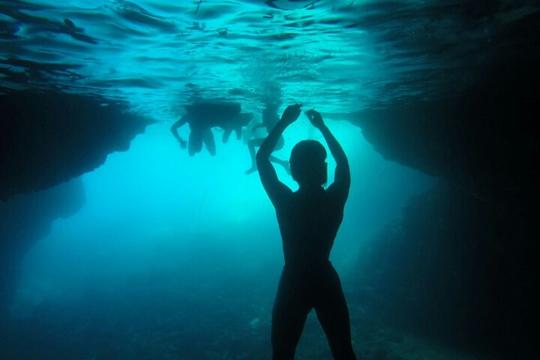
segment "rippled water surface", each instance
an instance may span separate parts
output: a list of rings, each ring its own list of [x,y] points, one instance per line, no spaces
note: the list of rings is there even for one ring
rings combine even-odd
[[[15,1],[0,2],[0,85],[5,88],[55,86],[77,92],[89,92],[127,99],[140,108],[166,117],[178,112],[179,107],[193,96],[226,97],[254,103],[280,88],[285,102],[300,101],[306,104],[325,101],[317,106],[325,111],[346,112],[388,103],[407,96],[437,97],[449,91],[458,91],[474,77],[476,67],[482,64],[497,29],[539,9],[528,2],[495,2],[417,1],[356,1],[350,0],[322,1],[182,1],[148,0],[133,2],[121,0]]]

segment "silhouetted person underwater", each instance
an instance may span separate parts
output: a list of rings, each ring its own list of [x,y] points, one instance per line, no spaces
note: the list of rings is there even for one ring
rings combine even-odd
[[[299,183],[299,191],[293,192],[280,181],[269,159],[278,140],[286,128],[296,120],[300,113],[300,105],[291,105],[285,110],[280,120],[272,130],[261,146],[256,156],[257,164],[261,182],[275,208],[283,243],[285,261],[274,305],[272,317],[272,348],[274,360],[294,359],[295,350],[303,329],[308,313],[314,308],[329,342],[334,359],[356,359],[352,346],[348,308],[338,275],[329,260],[330,252],[339,227],[343,218],[344,206],[348,196],[350,184],[350,172],[347,157],[340,145],[325,124],[320,114],[312,109],[306,113],[311,122],[323,135],[336,162],[335,182],[325,190],[322,186],[327,180],[326,150],[318,141],[309,140],[301,141],[293,148],[290,158],[291,177]]]
[[[232,102],[210,101],[202,101],[186,106],[186,114],[171,126],[171,131],[182,147],[183,148],[188,147],[188,152],[191,157],[202,150],[203,142],[211,155],[216,155],[216,149],[214,137],[212,131],[212,127],[219,127],[224,130],[223,139],[224,143],[228,141],[230,135],[233,131],[237,134],[237,138],[241,139],[242,128],[248,124],[252,118],[252,114],[246,113],[241,113],[241,108],[240,104]],[[179,135],[178,130],[187,123],[189,125],[190,131],[188,143]]]

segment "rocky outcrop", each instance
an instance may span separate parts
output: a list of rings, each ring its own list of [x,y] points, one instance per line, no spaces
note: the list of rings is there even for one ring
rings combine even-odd
[[[476,83],[463,92],[449,98],[430,100],[408,99],[387,108],[373,109],[357,114],[354,122],[361,127],[364,135],[385,157],[440,177],[442,182],[434,189],[412,200],[404,212],[400,226],[386,229],[361,256],[357,271],[360,300],[369,304],[374,313],[390,321],[438,339],[492,352],[495,359],[533,358],[535,325],[531,317],[537,305],[534,296],[537,270],[536,241],[540,236],[536,222],[539,177],[537,167],[540,151],[536,123],[540,117],[540,40],[539,15],[535,14],[518,23],[501,36],[513,37],[514,41],[494,42],[495,56],[487,58]]]
[[[78,176],[97,167],[103,163],[110,152],[128,150],[131,139],[137,134],[141,133],[150,122],[149,120],[127,112],[126,104],[108,101],[95,96],[71,94],[54,91],[14,91],[0,96],[0,184],[0,200],[4,200],[14,194],[41,190]]]
[[[56,186],[43,191],[13,196],[9,201],[0,202],[0,319],[2,311],[5,311],[13,295],[20,262],[27,251],[37,241],[48,234],[51,222],[58,218],[66,217],[78,211],[83,205],[85,200],[84,189],[81,181],[77,179]]]
[[[493,92],[495,84],[487,83],[475,93],[471,91],[459,97],[429,101],[399,103],[387,109],[369,110],[357,115],[355,122],[361,127],[364,135],[374,146],[377,150],[387,158],[421,170],[431,175],[444,177],[460,182],[473,182],[487,186],[507,188],[517,188],[521,182],[533,179],[538,175],[533,165],[540,154],[540,145],[533,129],[540,113],[534,106],[534,101],[540,101],[540,88],[534,89],[519,82],[508,87],[515,93]],[[535,86],[540,85],[540,77],[536,73]]]
[[[389,227],[380,233],[362,253],[356,271],[359,301],[385,321],[453,345],[492,353],[495,359],[532,358],[534,341],[532,337],[536,325],[530,315],[537,306],[534,298],[537,270],[535,244],[540,235],[538,227],[533,224],[531,213],[533,206],[526,206],[520,199],[499,197],[496,203],[483,201],[471,195],[466,189],[458,188],[447,182],[442,182],[432,190],[410,200],[399,226]]]
[[[19,263],[30,246],[47,234],[51,222],[56,218],[70,215],[78,210],[84,202],[84,191],[79,180],[67,181],[95,168],[102,164],[109,153],[128,149],[131,140],[136,134],[141,133],[150,122],[146,119],[126,112],[126,104],[113,102],[94,96],[70,94],[53,91],[13,91],[0,96],[0,222],[0,312],[6,309],[13,294]]]
[[[534,130],[540,115],[540,36],[540,14],[534,14],[523,18],[493,38],[492,53],[486,53],[482,67],[473,68],[475,82],[465,90],[448,97],[428,100],[411,97],[387,107],[368,110],[354,114],[353,122],[361,127],[364,135],[378,151],[388,158],[424,171],[432,175],[441,176],[460,182],[467,182],[505,189],[519,189],[523,184],[530,185],[536,183],[537,178],[535,164],[540,154],[540,143]],[[464,73],[464,77],[473,75]]]

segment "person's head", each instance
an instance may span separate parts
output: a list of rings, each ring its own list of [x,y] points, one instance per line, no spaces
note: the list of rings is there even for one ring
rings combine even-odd
[[[327,167],[326,160],[327,154],[325,149],[320,142],[313,140],[304,140],[295,145],[291,152],[290,163],[291,174],[293,178],[301,187],[308,186],[320,186],[327,182]]]

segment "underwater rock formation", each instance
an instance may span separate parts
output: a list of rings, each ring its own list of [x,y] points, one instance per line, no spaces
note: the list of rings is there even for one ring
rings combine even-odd
[[[126,112],[126,104],[114,103],[95,96],[70,94],[53,91],[44,92],[34,91],[15,91],[0,96],[0,112],[2,116],[0,127],[0,200],[4,200],[14,194],[44,189],[80,175],[97,167],[105,161],[107,155],[112,152],[127,150],[132,138],[143,131],[150,121],[139,116]]]
[[[52,221],[58,218],[69,216],[79,210],[85,202],[85,197],[83,185],[79,178],[43,191],[13,196],[9,201],[0,202],[0,319],[2,318],[1,313],[6,310],[13,296],[16,279],[20,262],[27,251],[36,241],[47,235]]]
[[[474,79],[466,91],[457,93],[449,97],[433,99],[406,98],[390,106],[372,109],[354,114],[353,122],[361,127],[364,135],[385,157],[434,175],[449,178],[455,181],[475,183],[498,188],[519,188],[524,181],[529,185],[536,182],[537,177],[534,165],[540,154],[540,145],[533,129],[540,116],[540,67],[540,14],[535,14],[524,18],[494,37],[492,53],[486,53],[483,63],[472,72],[462,75]]]
[[[533,299],[536,269],[535,242],[540,236],[535,216],[540,179],[537,170],[540,148],[535,124],[540,118],[540,28],[539,15],[535,13],[498,36],[507,40],[494,39],[494,53],[486,57],[484,66],[478,68],[474,83],[464,92],[450,97],[429,100],[410,98],[386,108],[372,109],[357,114],[354,123],[361,127],[364,135],[383,156],[441,178],[441,184],[432,191],[412,200],[404,212],[401,224],[382,233],[362,255],[357,273],[358,294],[363,301],[369,303],[374,313],[390,321],[435,338],[485,350],[494,353],[495,358],[533,358],[534,324],[530,317],[537,305]]]
[[[534,243],[540,236],[537,226],[533,225],[532,206],[517,198],[500,196],[495,203],[483,201],[471,195],[466,189],[458,188],[447,182],[442,182],[433,189],[411,200],[404,210],[401,224],[396,227],[388,227],[360,254],[359,265],[356,272],[359,298],[375,314],[394,324],[452,344],[493,353],[498,358],[531,358],[533,353],[534,320],[530,316],[537,305],[533,297],[536,280]]]
[[[470,93],[470,97],[460,97],[430,101],[403,103],[397,104],[387,109],[369,110],[357,115],[355,123],[361,126],[364,136],[373,144],[377,151],[387,158],[421,170],[431,175],[447,177],[459,182],[472,182],[489,186],[509,188],[516,187],[523,181],[530,181],[537,176],[533,165],[540,154],[540,145],[533,131],[534,123],[540,114],[538,109],[531,108],[531,104],[540,102],[540,89],[536,90],[536,99],[524,94],[490,93],[491,84],[485,84],[486,91]],[[536,84],[540,83],[540,77],[536,76]],[[509,87],[508,91],[520,92]]]

